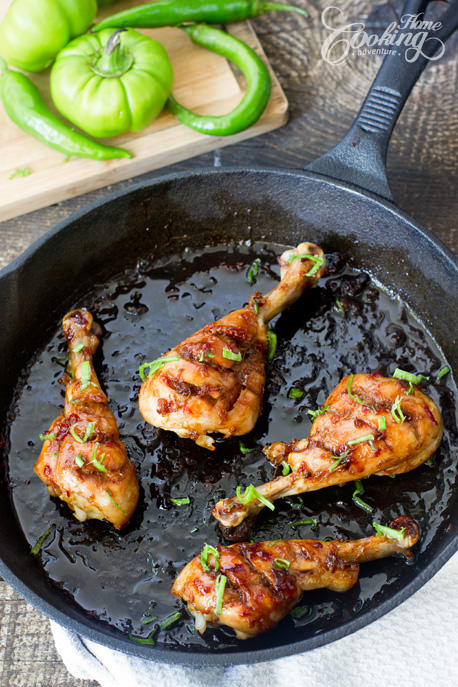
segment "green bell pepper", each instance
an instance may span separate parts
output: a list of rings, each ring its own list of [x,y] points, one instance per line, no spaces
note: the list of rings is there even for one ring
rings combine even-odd
[[[57,53],[73,38],[85,32],[93,20],[97,12],[97,0],[13,0],[0,26],[0,55],[8,63],[29,72],[38,72],[49,66]]]
[[[72,41],[57,56],[50,75],[51,94],[56,107],[66,118],[91,135],[103,138],[115,136],[128,131],[138,131],[146,127],[161,111],[171,91],[173,76],[172,67],[164,47],[156,41],[131,29],[120,29],[113,32],[109,29],[95,34],[86,34]]]

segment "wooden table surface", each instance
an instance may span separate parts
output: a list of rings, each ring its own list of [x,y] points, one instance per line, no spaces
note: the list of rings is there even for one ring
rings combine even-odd
[[[387,3],[371,0],[345,0],[335,4],[320,0],[296,0],[297,4],[308,9],[309,19],[286,14],[266,15],[252,23],[290,101],[290,123],[280,130],[176,165],[172,169],[190,169],[203,166],[244,164],[301,168],[334,145],[348,128],[380,64],[380,56],[353,55],[339,66],[332,66],[322,59],[321,46],[328,33],[321,23],[321,11],[330,4],[339,5],[347,21],[363,21],[369,33],[381,33],[400,14],[403,3],[396,0]],[[440,237],[454,252],[458,254],[458,34],[448,41],[444,58],[429,65],[413,91],[397,125],[389,151],[388,167],[390,183],[397,204]],[[0,580],[0,686],[5,687],[78,687],[97,684],[72,678],[56,654],[47,621],[4,582]],[[0,224],[0,267],[4,266],[57,222],[110,190],[127,187],[136,180],[130,179],[106,190],[96,191]],[[436,2],[430,10],[437,14],[442,9],[443,3]],[[141,177],[148,178],[161,174],[156,172]]]

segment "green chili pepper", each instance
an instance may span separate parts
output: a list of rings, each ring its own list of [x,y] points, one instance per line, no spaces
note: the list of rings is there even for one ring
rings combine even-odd
[[[56,107],[66,118],[91,135],[104,138],[119,135],[128,131],[140,131],[150,124],[163,108],[171,91],[173,76],[172,67],[164,47],[158,42],[132,29],[122,29],[114,31],[108,30],[95,34],[86,34],[75,39],[59,53],[53,66],[50,77],[51,94]]]
[[[41,71],[51,63],[57,53],[73,38],[85,32],[96,15],[97,9],[97,0],[12,0],[6,15],[0,26],[0,55],[9,63],[26,71],[33,72]]]
[[[231,135],[246,129],[257,121],[266,108],[271,93],[271,81],[269,71],[264,63],[253,50],[236,38],[218,29],[202,24],[198,25],[181,27],[189,34],[193,42],[227,58],[236,64],[245,76],[247,83],[246,91],[239,105],[230,113],[219,116],[202,116],[191,111],[180,104],[171,95],[167,102],[168,109],[184,124],[200,133],[221,136]]]
[[[24,131],[40,141],[68,156],[77,156],[100,160],[125,157],[131,157],[130,153],[124,149],[102,145],[73,130],[62,122],[45,104],[37,88],[24,74],[9,70],[4,62],[0,57],[0,95],[5,109],[10,119]]]
[[[267,11],[293,11],[308,17],[306,11],[296,7],[275,2],[267,2],[263,0],[159,0],[156,2],[138,6],[113,15],[103,20],[94,26],[92,30],[97,31],[108,27],[115,28],[125,27],[152,28],[166,26],[175,26],[185,22],[203,22],[213,24],[224,24],[240,21],[258,16]]]

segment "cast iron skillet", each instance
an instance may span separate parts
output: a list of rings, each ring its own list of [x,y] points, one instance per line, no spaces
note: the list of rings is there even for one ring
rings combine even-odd
[[[96,282],[102,282],[119,273],[127,263],[142,256],[179,254],[186,245],[194,249],[234,240],[295,245],[304,238],[315,240],[329,253],[351,254],[354,267],[370,271],[372,276],[390,288],[416,313],[442,347],[445,358],[454,369],[458,365],[456,318],[458,307],[458,262],[440,241],[392,205],[384,167],[389,136],[409,92],[427,62],[425,57],[409,65],[401,54],[388,56],[350,132],[335,149],[309,167],[307,171],[229,169],[170,175],[111,195],[69,218],[43,237],[0,274],[1,377],[2,381],[0,402],[6,421],[2,434],[4,460],[0,504],[0,573],[16,590],[47,616],[84,636],[117,649],[154,660],[201,665],[240,663],[266,660],[308,650],[349,634],[395,607],[425,583],[458,548],[458,507],[453,479],[439,514],[441,525],[413,566],[403,566],[398,581],[380,594],[359,614],[348,613],[318,633],[299,638],[293,627],[269,634],[252,645],[242,644],[228,650],[187,651],[181,647],[151,648],[137,645],[115,629],[84,612],[68,595],[51,583],[31,554],[11,503],[6,465],[9,444],[8,427],[14,420],[11,403],[17,382],[28,362],[56,330],[57,318]],[[444,28],[435,35],[445,40],[457,26],[456,1],[443,17]],[[405,12],[424,11],[427,1],[408,1]],[[450,407],[442,409],[452,416],[454,400],[450,398]],[[432,42],[424,50],[434,51]]]

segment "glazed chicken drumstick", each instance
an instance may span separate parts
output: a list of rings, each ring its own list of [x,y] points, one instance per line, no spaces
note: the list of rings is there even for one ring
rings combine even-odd
[[[268,347],[267,323],[276,315],[296,301],[305,290],[314,286],[324,270],[325,262],[322,250],[312,243],[302,243],[296,249],[286,251],[279,260],[281,268],[281,282],[263,298],[259,293],[252,297],[248,305],[205,327],[179,344],[161,358],[149,364],[149,375],[142,384],[139,397],[139,409],[145,420],[153,426],[172,431],[181,437],[193,439],[196,444],[214,451],[214,440],[208,433],[217,432],[227,437],[246,434],[254,427],[260,412],[265,380],[265,364]]]
[[[65,501],[74,512],[75,517],[81,521],[92,518],[110,521],[118,530],[126,525],[135,509],[138,500],[139,490],[135,468],[128,458],[123,444],[120,440],[115,418],[108,406],[107,399],[100,386],[92,364],[92,359],[99,342],[92,316],[87,310],[80,309],[69,313],[64,317],[63,328],[70,352],[64,414],[55,419],[45,436],[42,450],[34,468],[37,474],[47,486],[49,493]]]
[[[412,384],[375,374],[356,374],[344,378],[330,395],[314,421],[308,438],[288,443],[276,442],[265,448],[264,452],[272,462],[279,463],[286,460],[293,471],[257,488],[258,494],[269,501],[350,481],[362,479],[372,475],[395,475],[410,471],[425,462],[438,449],[443,433],[442,416],[432,400]],[[221,524],[227,536],[231,537],[230,531],[224,529],[237,527],[245,518],[255,516],[265,505],[255,496],[244,505],[237,497],[225,499],[216,504],[213,514]]]
[[[197,557],[185,566],[176,579],[171,592],[185,601],[191,614],[195,617],[196,628],[203,634],[208,623],[222,624],[234,629],[239,640],[249,638],[272,629],[295,605],[304,591],[323,588],[338,592],[346,592],[357,582],[360,563],[401,553],[409,557],[409,550],[419,539],[418,525],[410,517],[402,516],[391,523],[390,528],[382,528],[383,534],[353,541],[337,540],[326,542],[310,540],[283,540],[268,542],[234,544],[229,546],[217,546],[207,558]]]

